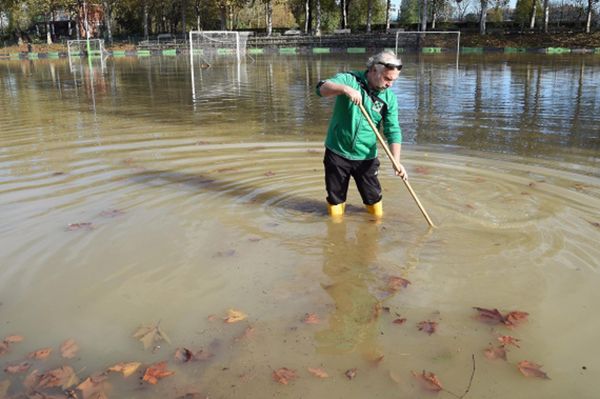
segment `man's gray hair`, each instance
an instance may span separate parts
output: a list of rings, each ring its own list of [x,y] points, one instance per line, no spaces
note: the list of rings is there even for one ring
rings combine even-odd
[[[382,65],[380,65],[379,68],[376,66],[380,63],[396,65],[402,65],[400,58],[396,56],[394,52],[386,50],[374,55],[368,59],[366,65],[369,69],[375,65],[377,69],[382,69],[385,67]]]

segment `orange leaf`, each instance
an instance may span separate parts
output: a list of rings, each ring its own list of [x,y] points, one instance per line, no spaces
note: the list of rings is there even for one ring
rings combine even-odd
[[[159,381],[157,380],[176,374],[172,371],[167,370],[167,361],[163,361],[154,364],[147,368],[144,374],[143,379],[151,384],[155,384]]]
[[[272,374],[273,379],[281,384],[287,385],[290,381],[296,378],[297,378],[296,371],[294,370],[283,367],[277,370],[274,370]]]
[[[502,346],[494,348],[495,347],[489,347],[485,349],[484,353],[487,359],[498,359],[507,360],[505,348]]]
[[[4,342],[0,342],[0,356],[1,356],[5,354],[9,351],[9,346],[8,344]]]
[[[32,352],[27,355],[27,358],[32,359],[36,359],[38,360],[45,359],[51,354],[52,350],[52,348],[44,348],[39,350]]]
[[[145,349],[152,347],[158,342],[162,340],[167,341],[165,342],[170,343],[170,339],[166,334],[160,327],[160,322],[155,325],[147,326],[143,326],[138,329],[133,335],[133,337],[139,339],[143,344]]]
[[[250,326],[249,326],[245,329],[244,333],[234,339],[236,342],[244,339],[248,339],[251,338],[254,334],[255,328]]]
[[[70,366],[64,366],[51,370],[40,375],[39,379],[36,386],[37,389],[42,389],[56,387],[60,387],[64,389],[77,384],[79,380],[74,371]]]
[[[21,336],[17,335],[12,335],[5,337],[3,341],[4,342],[7,344],[17,343],[22,341],[25,339]]]
[[[15,374],[24,372],[28,371],[32,364],[27,362],[23,362],[15,365],[9,365],[3,370],[7,373],[11,374]]]
[[[311,374],[319,378],[328,378],[329,376],[323,369],[319,368],[310,368],[309,366],[308,370]]]
[[[394,276],[390,276],[388,280],[387,290],[389,291],[393,291],[394,292],[400,290],[401,288],[405,288],[412,283],[408,280],[401,277]]]
[[[239,311],[231,309],[228,312],[228,316],[223,320],[227,323],[233,323],[241,321],[247,318],[247,315],[240,311]]]
[[[319,317],[314,313],[306,313],[304,318],[303,322],[307,324],[319,324],[320,322]]]
[[[127,377],[131,375],[138,369],[141,364],[140,362],[132,362],[124,363],[126,362],[121,362],[110,367],[106,370],[113,372],[117,372],[122,373],[124,377]]]
[[[518,348],[520,348],[519,344],[517,343],[521,340],[519,339],[511,336],[505,335],[498,337],[498,341],[499,341],[504,345],[512,345]]]
[[[77,386],[77,389],[82,392],[83,399],[97,399],[106,398],[105,392],[111,386],[105,381],[108,379],[107,374],[103,373],[90,376]]]
[[[541,365],[525,360],[518,363],[518,367],[522,374],[528,377],[536,377],[546,379],[550,379],[546,373],[541,370]]]
[[[407,319],[405,318],[400,318],[393,320],[393,323],[396,324],[403,324],[405,323]]]
[[[438,378],[434,373],[423,370],[421,374],[417,374],[414,372],[412,372],[413,376],[418,379],[423,387],[424,388],[430,391],[438,392],[444,389],[443,388],[442,385]]]
[[[63,343],[60,348],[62,358],[73,358],[79,350],[79,347],[75,340],[71,338],[63,342]]]
[[[527,321],[528,315],[530,315],[526,312],[518,311],[510,311],[505,317],[505,319],[504,324],[510,327],[516,326],[521,323]]]

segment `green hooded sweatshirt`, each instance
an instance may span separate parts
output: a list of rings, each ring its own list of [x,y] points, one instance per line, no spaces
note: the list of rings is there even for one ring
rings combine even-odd
[[[351,102],[346,95],[337,95],[325,142],[326,148],[343,157],[350,160],[364,160],[377,158],[377,137],[361,112],[360,108]],[[402,135],[398,120],[398,105],[396,96],[390,88],[382,91],[370,91],[370,96],[367,91],[368,85],[366,77],[366,71],[354,71],[338,73],[327,81],[348,86],[360,91],[364,107],[369,114],[373,122],[379,128],[383,123],[383,132],[389,144],[402,142]],[[320,83],[317,87],[317,93],[320,97]]]

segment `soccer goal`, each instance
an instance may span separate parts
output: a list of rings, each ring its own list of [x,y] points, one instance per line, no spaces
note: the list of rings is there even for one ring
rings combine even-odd
[[[87,40],[83,39],[84,40],[71,40],[67,41],[68,55],[70,57],[79,57],[85,55],[89,57],[100,57],[108,54],[104,46],[104,39],[91,39]]]
[[[247,38],[249,34],[248,32],[226,31],[189,31],[189,47],[190,55],[197,55],[212,56],[216,55],[229,56],[236,56],[239,60],[245,55],[246,51]]]

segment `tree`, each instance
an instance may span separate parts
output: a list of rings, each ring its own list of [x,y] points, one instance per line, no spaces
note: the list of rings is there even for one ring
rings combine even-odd
[[[420,19],[419,14],[419,0],[402,0],[400,7],[400,22],[404,25],[408,25],[418,23]]]
[[[487,13],[488,1],[486,0],[480,0],[481,8],[480,16],[479,18],[480,34],[485,36],[486,32],[486,23]]]
[[[421,13],[421,31],[426,31],[427,29],[427,25],[428,5],[428,0],[422,0]]]
[[[544,33],[548,33],[549,15],[549,1],[547,0],[543,0],[543,11],[542,9],[543,15],[543,29]]]
[[[456,3],[456,7],[457,17],[459,21],[464,21],[466,12],[470,6],[470,1],[472,0],[455,0]]]
[[[371,26],[373,14],[373,0],[366,0],[368,1],[367,10],[367,17],[366,32],[369,33],[371,32]]]
[[[587,33],[591,33],[591,25],[593,12],[593,8],[594,2],[598,2],[598,0],[588,0],[587,14],[586,19],[586,25],[585,32]]]

